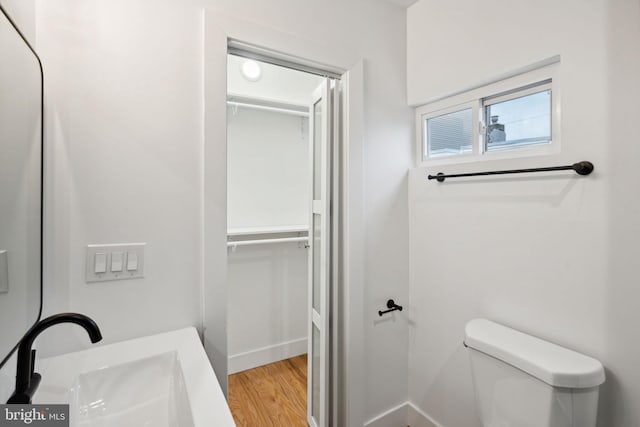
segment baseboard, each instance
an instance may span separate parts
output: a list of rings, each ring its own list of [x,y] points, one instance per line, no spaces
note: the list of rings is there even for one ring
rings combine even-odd
[[[364,425],[364,427],[444,427],[434,421],[426,414],[417,407],[412,402],[406,402],[384,412],[368,421]]]
[[[307,353],[307,337],[298,339],[261,348],[250,351],[229,356],[228,361],[228,373],[232,374],[296,356]]]

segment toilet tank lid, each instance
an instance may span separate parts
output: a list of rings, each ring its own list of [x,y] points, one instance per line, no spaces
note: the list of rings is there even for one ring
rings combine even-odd
[[[604,368],[599,361],[587,356],[485,319],[475,319],[468,322],[465,329],[465,345],[509,364],[529,374],[554,387],[579,388],[589,388],[598,386],[604,382],[605,378]]]

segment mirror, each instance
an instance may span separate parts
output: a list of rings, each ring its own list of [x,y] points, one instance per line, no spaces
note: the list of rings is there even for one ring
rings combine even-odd
[[[40,60],[1,6],[0,8],[0,317],[0,368],[4,365],[26,331],[39,319],[42,299],[42,130],[42,72]]]

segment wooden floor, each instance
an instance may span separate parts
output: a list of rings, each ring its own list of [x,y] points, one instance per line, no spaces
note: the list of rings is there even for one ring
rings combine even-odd
[[[235,374],[229,376],[228,384],[229,396],[229,405],[235,421],[238,427],[307,427],[306,417],[307,407],[307,355],[302,355]]]

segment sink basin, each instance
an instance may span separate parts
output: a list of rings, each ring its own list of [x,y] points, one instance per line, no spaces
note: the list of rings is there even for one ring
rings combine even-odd
[[[72,427],[236,427],[225,399],[194,327],[181,330],[88,349],[83,351],[37,360],[36,371],[42,374],[42,381],[33,398],[33,404],[69,403],[70,407],[69,419]]]
[[[190,427],[194,426],[183,374],[178,358],[177,350],[155,356],[105,368],[79,375],[73,385],[70,395],[70,410],[77,426],[124,427],[136,427],[141,426],[158,427],[181,426]]]

